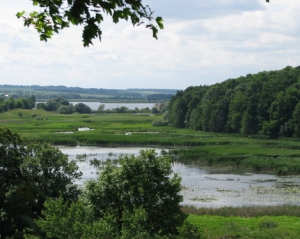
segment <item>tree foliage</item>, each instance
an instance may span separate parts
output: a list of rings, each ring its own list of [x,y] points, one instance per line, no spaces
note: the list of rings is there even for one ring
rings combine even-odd
[[[23,11],[17,13],[17,18],[24,18],[24,25],[30,27],[32,24],[39,34],[42,41],[47,41],[54,33],[58,33],[65,28],[71,25],[83,25],[83,30],[82,37],[84,47],[91,45],[93,39],[97,38],[101,39],[102,32],[100,26],[104,19],[104,14],[110,15],[114,23],[118,23],[121,19],[130,20],[133,26],[137,26],[147,21],[146,27],[152,30],[153,37],[157,39],[158,28],[163,29],[163,21],[161,17],[157,17],[154,19],[153,12],[148,5],[144,5],[141,0],[71,0],[33,0],[33,5],[40,8],[39,12],[35,11],[28,14]],[[155,19],[156,24],[152,23]]]
[[[119,159],[120,166],[106,165],[100,174],[98,180],[88,181],[81,196],[78,201],[69,203],[62,198],[56,199],[49,198],[45,203],[45,208],[42,213],[42,217],[35,221],[48,238],[80,238],[84,239],[93,238],[143,239],[162,238],[193,239],[200,238],[199,229],[188,221],[186,221],[186,215],[181,212],[179,203],[183,200],[179,194],[180,188],[180,178],[176,175],[172,174],[170,159],[156,155],[154,150],[141,150],[139,156],[121,156]]]
[[[58,113],[65,114],[71,114],[75,112],[77,112],[81,114],[86,113],[90,113],[92,112],[91,108],[87,105],[83,103],[79,103],[74,106],[68,100],[61,97],[56,97],[58,98],[48,100],[46,103],[39,103],[37,104],[37,108],[46,110],[47,111],[57,111]]]
[[[57,198],[61,195],[67,200],[72,201],[77,199],[79,191],[72,181],[81,177],[81,173],[77,172],[78,166],[73,162],[68,162],[67,156],[63,155],[58,149],[46,144],[33,145],[24,141],[16,134],[5,128],[0,127],[0,182],[1,186],[0,197],[0,234],[1,238],[12,237],[18,232],[21,236],[27,226],[29,228],[29,222],[41,215],[45,200],[48,198]]]
[[[75,111],[81,114],[90,113],[91,113],[92,110],[91,109],[89,106],[83,103],[79,103],[75,105]]]
[[[32,96],[28,98],[21,98],[17,99],[11,98],[5,100],[2,98],[1,97],[0,104],[0,113],[3,112],[15,109],[31,109],[35,107],[35,98],[36,97]]]
[[[266,135],[271,138],[299,136],[299,124],[298,120],[299,108],[296,107],[300,99],[300,67],[291,67],[290,66],[278,71],[262,72],[255,74],[249,74],[244,77],[240,77],[236,79],[229,79],[223,82],[209,86],[203,86],[189,87],[184,91],[180,91],[171,98],[168,108],[168,113],[167,117],[170,123],[175,127],[181,128],[183,127],[211,132],[220,132],[241,133],[245,135],[251,135],[261,133]]]
[[[179,205],[183,197],[179,194],[180,190],[180,179],[176,174],[172,175],[170,159],[162,156],[156,156],[154,150],[141,150],[139,156],[123,156],[119,159],[120,167],[109,165],[102,171],[97,181],[89,181],[86,186],[87,190],[86,196],[93,210],[95,218],[102,218],[108,214],[115,214],[118,231],[122,231],[124,213],[133,213],[137,210],[142,210],[146,213],[145,218],[145,223],[142,225],[145,231],[151,234],[168,235],[174,235],[178,234],[177,228],[182,225],[186,217],[181,211]]]

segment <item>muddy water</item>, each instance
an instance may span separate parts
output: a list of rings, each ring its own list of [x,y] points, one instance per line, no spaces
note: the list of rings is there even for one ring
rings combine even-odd
[[[300,177],[295,176],[291,177],[280,177],[270,174],[258,174],[251,172],[234,172],[229,170],[205,168],[196,165],[177,163],[172,163],[173,171],[181,176],[182,180],[182,194],[184,198],[183,204],[192,205],[199,207],[245,206],[255,206],[274,205],[287,204],[300,205]],[[83,173],[82,180],[77,184],[82,184],[87,180],[97,177],[97,170],[92,166],[90,166],[89,161],[95,158],[102,161],[104,163],[109,157],[113,162],[122,154],[138,155],[139,151],[146,148],[111,148],[89,147],[60,147],[61,151],[69,156],[70,160],[75,160]],[[155,150],[159,153],[161,150]]]

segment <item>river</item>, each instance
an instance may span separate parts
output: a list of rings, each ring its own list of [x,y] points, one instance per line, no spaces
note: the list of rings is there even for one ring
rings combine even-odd
[[[196,164],[185,164],[176,162],[172,164],[173,172],[179,174],[182,179],[182,194],[184,198],[182,204],[187,205],[193,205],[197,207],[212,207],[235,206],[257,206],[278,205],[285,204],[300,205],[300,177],[296,176],[288,177],[281,177],[271,174],[259,174],[251,172],[239,171],[234,172],[231,170],[201,167]],[[77,147],[58,147],[62,152],[68,155],[70,160],[76,160],[79,167],[83,174],[82,180],[77,184],[83,184],[86,180],[97,178],[97,170],[93,167],[89,165],[89,161],[95,158],[104,162],[108,158],[115,160],[122,154],[138,155],[140,150],[145,148],[128,147],[126,148],[118,147],[114,148],[102,147],[85,147],[79,146]],[[78,160],[78,156],[82,156],[86,154],[85,160]],[[160,153],[160,149],[156,149],[156,153]]]

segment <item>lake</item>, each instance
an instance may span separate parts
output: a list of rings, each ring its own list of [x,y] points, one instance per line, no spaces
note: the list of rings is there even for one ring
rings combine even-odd
[[[155,105],[155,103],[110,103],[92,102],[69,102],[75,105],[79,103],[83,103],[87,105],[93,110],[97,110],[100,105],[102,104],[106,105],[105,106],[104,110],[111,109],[119,108],[123,106],[127,107],[129,110],[133,110],[136,108],[140,109],[147,108],[152,109]],[[47,103],[45,102],[36,102],[39,103]]]
[[[236,171],[221,169],[201,167],[196,164],[186,164],[175,162],[172,166],[174,173],[178,173],[182,179],[182,193],[184,200],[182,204],[187,205],[192,205],[198,207],[212,207],[235,206],[257,206],[278,205],[285,204],[300,205],[300,176],[281,177],[271,174],[260,174],[244,171]],[[77,147],[58,147],[62,152],[68,155],[70,160],[76,160],[80,169],[83,173],[82,180],[75,183],[82,184],[86,181],[97,177],[97,170],[93,167],[89,165],[89,161],[95,158],[104,162],[108,158],[115,160],[122,154],[138,155],[140,150],[146,148],[128,147],[85,147],[79,146]],[[82,156],[85,154],[84,160],[78,160],[78,156]],[[156,149],[156,153],[160,153],[160,149]]]
[[[109,103],[91,102],[81,102],[87,105],[93,110],[97,110],[100,105],[102,104],[106,105],[105,106],[104,110],[111,109],[119,108],[123,106],[129,109],[129,110],[133,110],[136,108],[140,109],[147,108],[152,109],[155,105],[155,103]],[[80,102],[72,102],[70,102],[73,103],[74,105],[78,103]]]

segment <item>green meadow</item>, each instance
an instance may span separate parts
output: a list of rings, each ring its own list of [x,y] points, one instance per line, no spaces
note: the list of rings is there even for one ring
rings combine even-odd
[[[242,239],[288,239],[294,239],[299,238],[300,232],[300,206],[282,205],[280,206],[252,207],[234,207],[212,208],[197,208],[190,206],[183,207],[183,211],[189,215],[188,219],[193,223],[197,225],[202,236],[202,239],[233,239],[237,238]]]
[[[207,215],[198,216],[194,215],[189,215],[189,220],[198,226],[203,239],[212,239],[210,238],[219,239],[264,239],[294,239],[299,238],[300,232],[300,226],[299,228],[300,221],[300,217],[282,216],[273,217],[275,216],[250,217],[250,218],[232,216],[232,217],[215,216]]]

